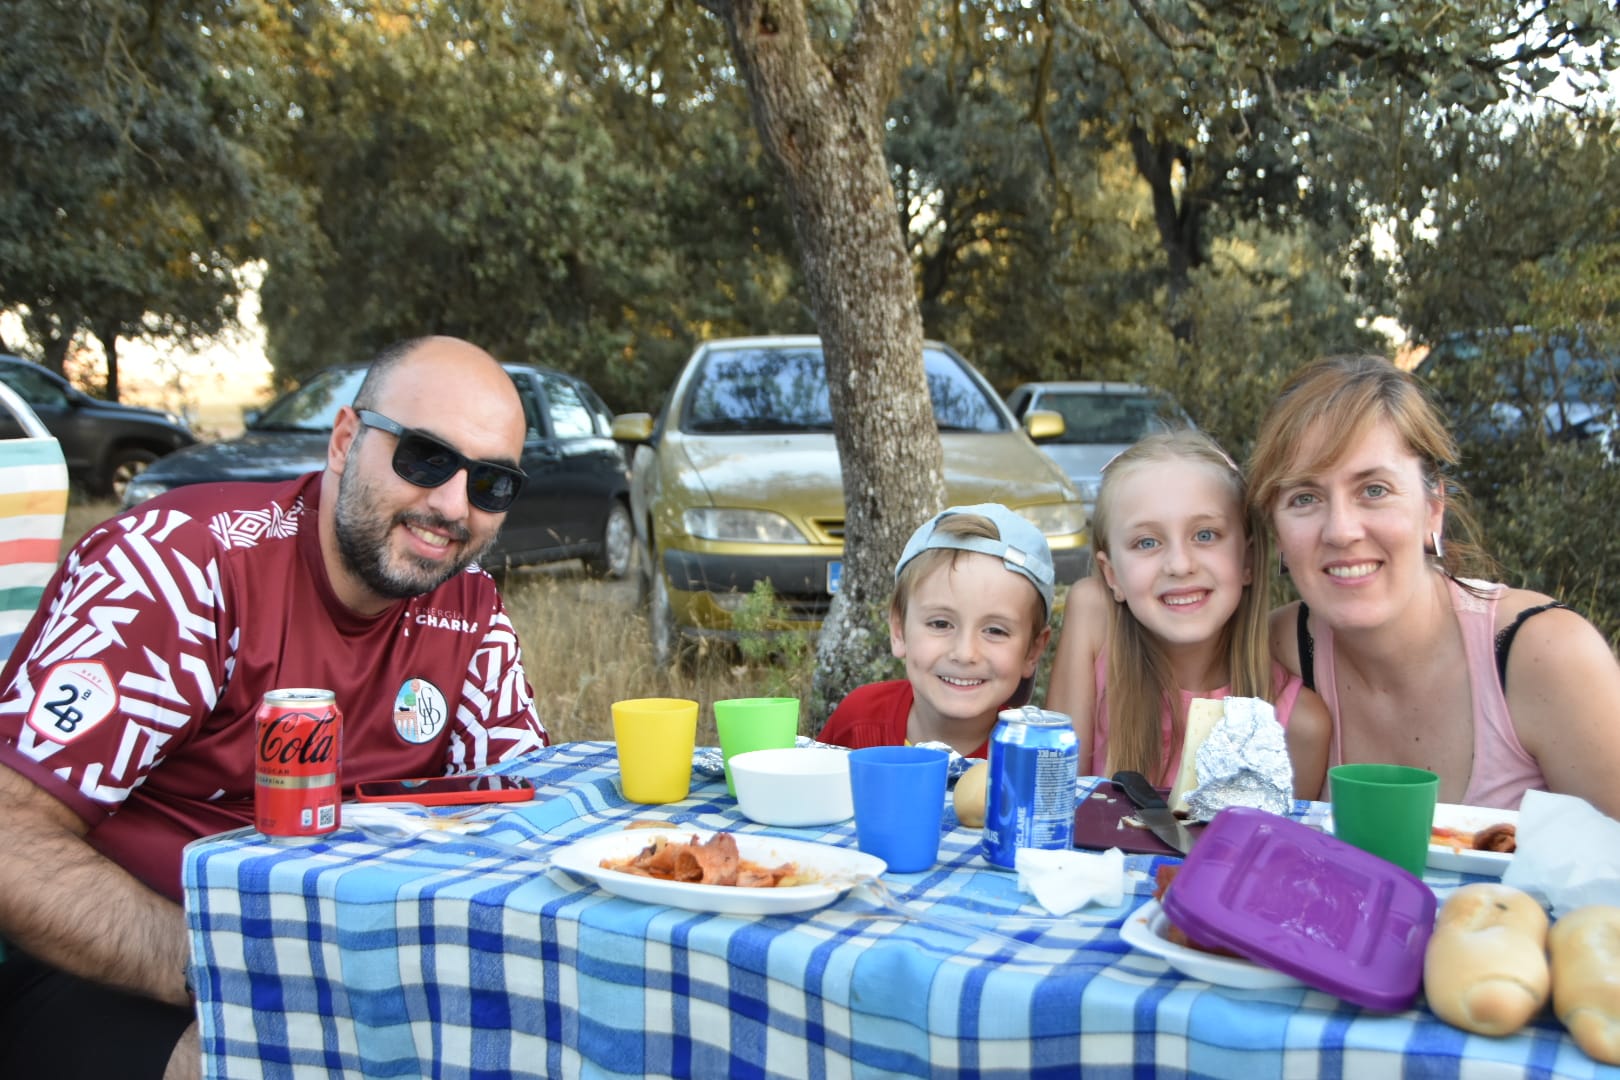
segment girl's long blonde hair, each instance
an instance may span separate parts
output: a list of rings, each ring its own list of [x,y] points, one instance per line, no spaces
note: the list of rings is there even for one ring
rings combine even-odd
[[[1226,655],[1232,695],[1271,698],[1278,688],[1272,687],[1268,624],[1272,541],[1259,515],[1249,508],[1243,476],[1229,456],[1205,433],[1190,428],[1145,436],[1104,468],[1092,520],[1094,553],[1111,556],[1108,539],[1119,488],[1125,477],[1156,464],[1183,461],[1206,465],[1222,477],[1242,515],[1252,567],[1251,584],[1245,587],[1237,609],[1222,630],[1221,648]],[[1185,720],[1178,707],[1181,688],[1174,685],[1163,649],[1143,628],[1124,602],[1115,602],[1108,627],[1107,691],[1109,719],[1108,775],[1125,768],[1157,779],[1166,762],[1160,727],[1161,710],[1168,704],[1172,714],[1172,746],[1181,744]],[[1094,558],[1093,573],[1101,578],[1102,570]]]

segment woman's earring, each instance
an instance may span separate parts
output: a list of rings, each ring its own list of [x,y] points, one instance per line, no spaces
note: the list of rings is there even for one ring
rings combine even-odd
[[[1280,550],[1278,553],[1278,564],[1280,576],[1289,576],[1289,571],[1284,554]]]
[[[1444,549],[1441,534],[1437,531],[1431,532],[1432,548],[1432,553],[1435,558],[1443,561],[1444,557]]]
[[[1122,591],[1116,589],[1112,591],[1112,597],[1116,603],[1123,603],[1123,595]]]

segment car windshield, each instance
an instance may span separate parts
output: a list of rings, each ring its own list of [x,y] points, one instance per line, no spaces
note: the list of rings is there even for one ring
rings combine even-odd
[[[684,411],[683,429],[692,432],[721,433],[776,431],[829,432],[833,427],[824,359],[820,346],[719,349],[709,352],[696,375]],[[923,356],[936,424],[943,431],[1000,432],[1009,430],[1009,424],[989,393],[957,357],[939,350],[927,349]]]
[[[322,372],[300,387],[279,399],[266,410],[252,426],[255,431],[287,431],[330,432],[340,409],[353,401],[365,374],[364,369],[337,369]]]
[[[1065,433],[1054,441],[1063,444],[1131,444],[1150,432],[1164,429],[1172,421],[1173,409],[1165,399],[1148,394],[1055,391],[1043,394],[1034,407],[1056,412],[1064,417]]]

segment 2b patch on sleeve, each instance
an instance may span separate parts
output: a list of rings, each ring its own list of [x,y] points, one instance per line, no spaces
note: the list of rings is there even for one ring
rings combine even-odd
[[[117,709],[118,694],[108,669],[100,661],[69,661],[58,664],[49,670],[42,680],[27,718],[28,725],[40,736],[59,743],[70,743],[96,727]]]

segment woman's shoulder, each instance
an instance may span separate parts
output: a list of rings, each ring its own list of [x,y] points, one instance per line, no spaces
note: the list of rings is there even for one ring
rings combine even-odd
[[[1565,669],[1567,661],[1576,661],[1582,652],[1593,650],[1613,661],[1613,653],[1599,630],[1581,613],[1546,594],[1531,590],[1504,587],[1499,595],[1493,625],[1497,635],[1512,629],[1512,645],[1508,655],[1513,668],[1549,665],[1554,672]],[[1560,655],[1567,650],[1574,650],[1566,662]]]
[[[1527,611],[1560,603],[1555,597],[1534,590],[1510,587],[1505,585],[1496,584],[1491,586],[1496,596],[1495,626],[1499,630],[1511,624]]]

